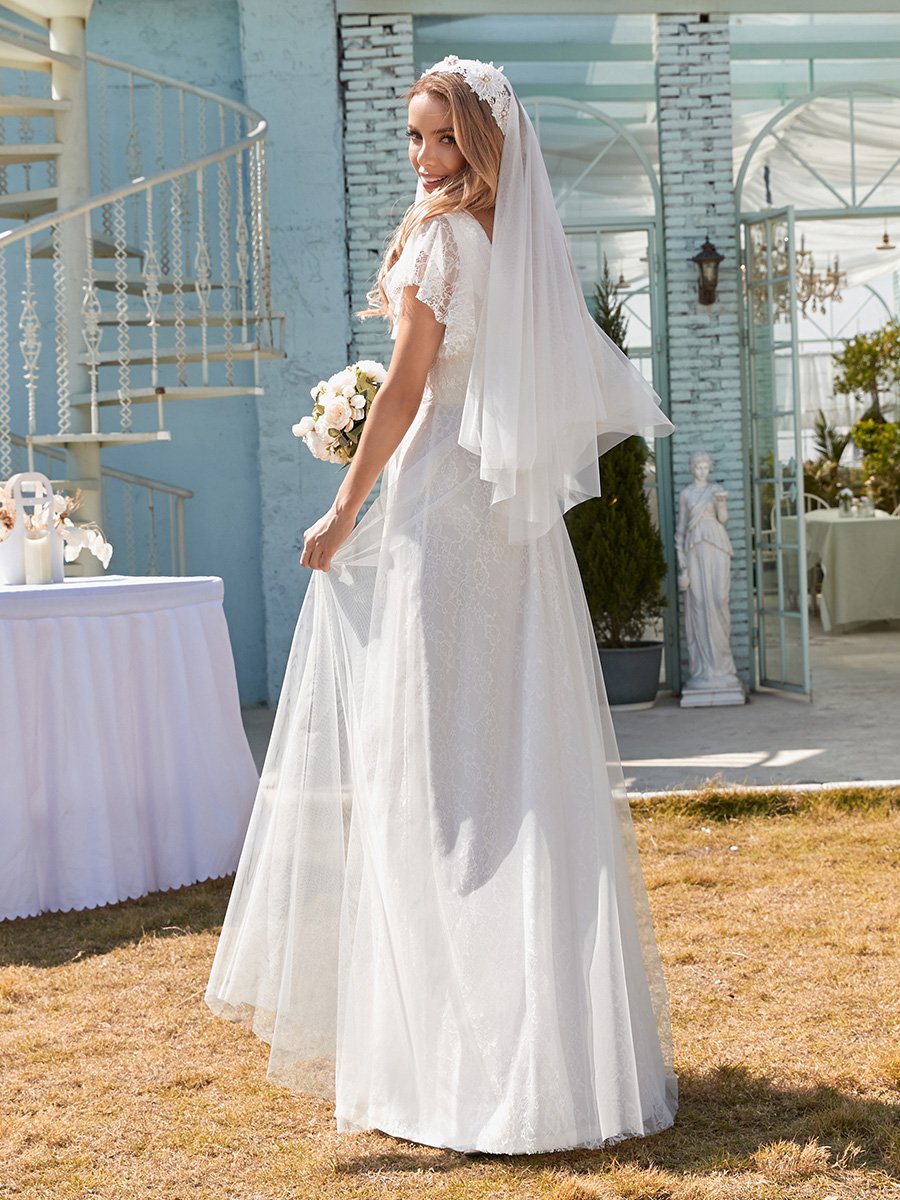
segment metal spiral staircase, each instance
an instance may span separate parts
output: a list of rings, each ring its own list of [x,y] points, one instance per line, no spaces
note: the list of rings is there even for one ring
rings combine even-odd
[[[11,474],[15,429],[23,432],[30,466],[36,453],[65,454],[66,483],[83,489],[82,519],[102,522],[103,448],[171,439],[165,419],[167,402],[261,394],[259,360],[283,355],[283,317],[272,311],[264,120],[250,108],[171,78],[86,52],[84,35],[92,0],[17,0],[0,7],[0,107],[0,482]]]

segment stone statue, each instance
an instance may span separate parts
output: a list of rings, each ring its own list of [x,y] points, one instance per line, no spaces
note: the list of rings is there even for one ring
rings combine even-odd
[[[681,706],[744,704],[746,697],[742,682],[738,678],[730,646],[731,628],[729,602],[732,548],[725,526],[727,521],[727,493],[719,484],[708,482],[713,460],[708,453],[697,451],[690,456],[690,467],[694,481],[680,493],[676,537],[678,585],[683,597],[690,677],[683,689]]]

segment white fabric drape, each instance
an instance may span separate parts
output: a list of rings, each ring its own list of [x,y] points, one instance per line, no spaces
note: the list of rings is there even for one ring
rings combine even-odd
[[[97,906],[228,874],[236,865],[258,778],[242,726],[230,643],[222,605],[221,579],[142,579],[103,577],[45,587],[0,587],[0,919]]]
[[[656,393],[625,355],[598,327],[589,314],[555,204],[536,133],[520,101],[514,99],[505,134],[496,207],[489,279],[477,335],[459,436],[460,445],[480,456],[480,476],[492,485],[491,503],[505,522],[511,544],[541,537],[574,505],[601,493],[599,455],[633,433],[662,437],[674,428],[658,406]]]

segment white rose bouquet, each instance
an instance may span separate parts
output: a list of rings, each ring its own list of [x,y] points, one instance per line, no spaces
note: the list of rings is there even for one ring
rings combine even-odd
[[[370,360],[361,360],[332,375],[327,381],[320,381],[311,391],[314,407],[310,416],[305,416],[291,428],[294,435],[303,439],[311,453],[320,460],[348,464],[356,450],[364,423],[373,401],[387,374],[383,364]]]

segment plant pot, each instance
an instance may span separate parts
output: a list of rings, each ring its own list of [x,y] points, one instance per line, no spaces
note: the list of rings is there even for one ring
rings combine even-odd
[[[616,709],[642,709],[652,707],[655,703],[659,683],[663,646],[663,642],[640,642],[621,648],[599,647],[600,660],[610,707]]]

